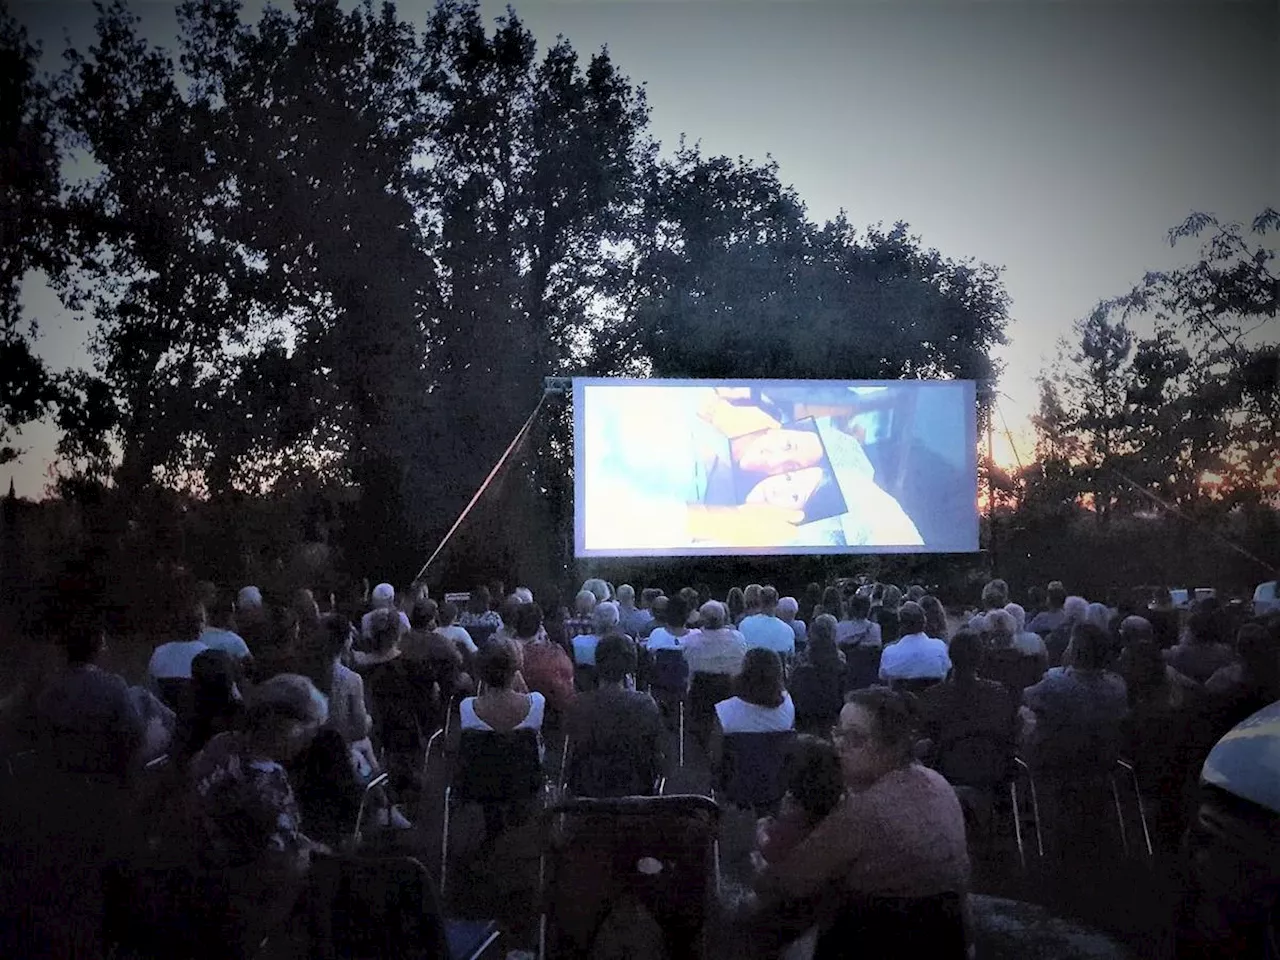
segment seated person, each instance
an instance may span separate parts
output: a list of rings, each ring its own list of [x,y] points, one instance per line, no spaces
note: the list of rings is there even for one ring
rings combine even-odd
[[[250,651],[244,639],[234,630],[235,614],[234,604],[229,594],[215,591],[211,595],[205,607],[207,622],[198,639],[209,648],[223,651],[238,661],[242,661],[250,657]]]
[[[137,753],[144,741],[145,724],[126,682],[120,676],[100,669],[95,663],[106,648],[104,620],[90,610],[74,612],[59,632],[66,659],[66,667],[40,693],[35,704],[36,734],[43,755],[56,769],[107,783],[123,785],[127,780]]]
[[[786,923],[753,929],[754,941],[773,939],[779,946],[818,923],[823,932],[859,897],[924,898],[952,892],[966,899],[970,878],[964,818],[954,790],[941,775],[914,762],[918,719],[912,697],[883,687],[872,687],[851,693],[832,734],[840,757],[846,791],[834,809],[787,853],[772,861],[757,860],[756,889],[764,902],[787,901]]]
[[[776,653],[760,648],[747,650],[740,673],[734,679],[735,696],[715,704],[715,718],[708,750],[713,769],[719,768],[723,753],[723,737],[735,734],[779,732],[793,730],[795,726],[795,707],[784,685],[782,661]]]
[[[740,633],[728,625],[728,612],[724,604],[711,599],[699,608],[700,627],[696,636],[686,637],[681,647],[692,676],[700,673],[733,676],[740,672],[747,652],[746,643]]]
[[[573,664],[565,650],[547,638],[542,628],[542,610],[536,603],[520,604],[513,617],[515,641],[520,649],[518,668],[528,689],[541,694],[547,705],[562,715],[567,713],[575,697]]]
[[[1035,766],[1066,772],[1085,764],[1108,763],[1106,754],[1118,751],[1122,723],[1128,714],[1128,693],[1123,678],[1104,668],[1110,647],[1106,635],[1092,624],[1082,622],[1074,624],[1064,666],[1050,669],[1039,683],[1026,689],[1023,695],[1024,741],[1028,762]]]
[[[827,605],[822,606],[825,614],[835,616],[842,608],[848,617],[837,620],[836,639],[838,646],[855,645],[882,646],[882,638],[880,624],[870,619],[871,605],[870,600],[866,595],[859,593],[848,600],[847,604],[839,601],[838,596],[832,600],[831,605],[834,609],[827,609]]]
[[[167,681],[191,681],[191,664],[196,655],[208,648],[200,639],[205,626],[204,608],[194,604],[181,607],[175,619],[175,630],[178,635],[177,639],[160,645],[154,651],[148,665],[148,677],[153,688],[166,698]],[[180,704],[169,702],[172,708],[179,709]]]
[[[591,616],[591,632],[577,635],[571,638],[574,663],[581,666],[595,666],[595,651],[602,638],[611,634],[622,635],[620,625],[620,612],[617,604],[611,601],[604,601],[594,606]]]
[[[190,774],[193,853],[202,866],[225,875],[229,902],[214,909],[237,924],[236,936],[247,948],[288,917],[300,892],[313,852],[329,852],[303,834],[298,805],[285,766],[308,747],[329,716],[325,699],[306,678],[292,674],[280,674],[257,686],[249,696],[243,730],[217,734],[192,761]]]
[[[1014,624],[1011,632],[1012,646],[1025,655],[1042,658],[1045,663],[1047,670],[1048,651],[1043,639],[1037,634],[1026,629],[1025,624],[1025,609],[1017,603],[1008,603],[1004,609],[1013,618]]]
[[[464,670],[466,659],[459,645],[444,635],[438,626],[438,608],[434,600],[424,599],[415,602],[410,611],[411,630],[403,639],[400,645],[403,655],[410,661],[421,666],[423,670],[422,683],[434,686],[428,693],[435,709],[443,711],[457,693],[472,691],[471,677]]]
[[[796,636],[790,625],[783,621],[778,614],[779,597],[776,588],[764,585],[759,592],[760,609],[743,618],[739,626],[739,631],[743,636],[749,648],[761,648],[770,650],[786,658],[793,656],[795,651]]]
[[[601,797],[650,794],[662,768],[662,743],[663,729],[657,704],[649,694],[635,691],[634,682],[637,661],[635,645],[625,636],[614,634],[602,639],[595,651],[598,687],[578,697],[568,718],[569,756],[567,762],[567,780],[570,791],[575,795]]]
[[[231,655],[221,649],[209,649],[197,655],[192,664],[192,685],[191,713],[180,718],[174,748],[175,757],[184,762],[193,757],[216,735],[235,729],[243,720],[244,704],[236,679],[237,667]]]
[[[844,654],[838,648],[835,641],[837,621],[829,614],[821,614],[814,620],[809,633],[809,642],[804,652],[800,654],[791,676],[790,687],[796,704],[797,726],[803,728],[806,723],[813,723],[824,733],[837,718],[842,707],[846,665]]]
[[[1001,684],[976,675],[983,655],[983,638],[967,628],[957,631],[950,644],[951,676],[947,681],[922,692],[919,701],[923,733],[930,743],[930,764],[954,784],[988,785],[992,763],[1012,757],[1015,751],[1018,728],[1018,700]]]
[[[885,647],[881,658],[880,669],[880,680],[890,683],[911,680],[943,680],[952,668],[945,642],[924,633],[925,615],[919,604],[909,601],[901,606],[898,616],[902,632],[901,638]]]
[[[679,594],[669,597],[658,598],[663,602],[656,604],[655,626],[648,636],[646,648],[651,652],[661,649],[680,649],[698,635],[699,630],[688,627],[689,606],[685,598]]]
[[[477,652],[477,647],[469,632],[457,623],[459,612],[456,605],[448,600],[439,605],[437,621],[435,631],[454,643],[462,653],[464,657],[473,657]]]

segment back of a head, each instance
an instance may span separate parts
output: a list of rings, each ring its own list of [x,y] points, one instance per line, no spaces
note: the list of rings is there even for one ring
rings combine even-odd
[[[605,601],[596,605],[592,613],[592,631],[595,636],[602,637],[609,633],[617,630],[620,622],[620,611],[617,603],[610,601]]]
[[[922,585],[914,584],[907,590],[907,599],[918,602],[926,595],[926,590]]]
[[[988,582],[984,587],[982,593],[982,605],[984,610],[991,610],[997,608],[1003,608],[1009,601],[1007,582],[1001,579],[995,579]]]
[[[809,629],[807,655],[810,662],[820,666],[830,666],[839,662],[839,651],[836,641],[836,619],[828,614],[822,614],[815,618]]]
[[[902,602],[902,592],[896,585],[887,585],[884,590],[882,601],[882,605],[889,610],[897,610]]]
[[[919,600],[920,606],[924,610],[926,618],[926,630],[931,626],[936,628],[941,634],[945,635],[947,628],[947,618],[945,609],[942,603],[936,596],[926,595]]]
[[[1280,636],[1258,623],[1248,623],[1240,628],[1236,638],[1236,649],[1248,679],[1261,685],[1274,687],[1280,674]]]
[[[1011,602],[1004,607],[1005,611],[1009,613],[1013,618],[1018,632],[1024,631],[1026,623],[1026,610],[1019,604]]]
[[[921,606],[912,600],[902,604],[899,610],[899,620],[902,634],[905,635],[923,632],[925,625],[925,615]]]
[[[515,619],[517,612],[522,605],[519,601],[512,597],[507,597],[500,604],[498,608],[498,614],[504,626],[511,630],[514,628]]]
[[[219,649],[206,649],[193,658],[191,665],[192,687],[197,701],[213,701],[224,702],[231,699],[236,681],[236,665],[229,653]]]
[[[1046,600],[1045,590],[1037,585],[1033,585],[1028,588],[1026,596],[1027,602],[1027,607],[1033,611],[1037,611],[1044,607]]]
[[[175,612],[172,628],[174,640],[185,641],[193,641],[198,639],[205,625],[205,611],[195,600],[191,599],[181,604]]]
[[[579,617],[589,616],[594,609],[598,601],[595,594],[591,590],[583,589],[577,593],[575,597],[574,606],[575,614]]]
[[[635,599],[635,591],[633,586],[629,584],[622,584],[617,588],[616,597],[618,604],[625,606],[630,606],[634,605]]]
[[[438,621],[439,611],[436,601],[429,599],[419,599],[413,605],[409,613],[410,625],[412,629],[421,631],[432,629]]]
[[[1002,608],[992,610],[986,614],[985,620],[987,633],[998,640],[1005,640],[1013,638],[1017,631],[1016,619],[1006,610]]]
[[[481,585],[472,590],[468,599],[468,611],[474,615],[482,615],[488,611],[490,607],[490,594],[486,586]]]
[[[446,600],[438,607],[438,621],[441,626],[449,626],[454,624],[459,616],[459,612],[457,606],[452,602]]]
[[[1104,631],[1110,631],[1111,612],[1105,604],[1095,602],[1088,605],[1085,616],[1086,620]]]
[[[797,736],[784,764],[783,780],[791,797],[803,811],[810,824],[815,824],[832,812],[841,800],[845,790],[845,785],[839,751],[830,741],[802,733]]]
[[[722,628],[726,625],[728,617],[725,605],[710,599],[699,608],[699,617],[704,630],[714,630]]]
[[[257,586],[249,585],[240,589],[237,595],[236,604],[237,613],[243,613],[255,610],[260,611],[264,605],[261,592]]]
[[[759,584],[752,583],[743,589],[743,599],[747,610],[753,611],[761,609],[763,599],[763,587]]]
[[[534,602],[534,596],[532,591],[529,587],[523,586],[518,586],[512,592],[511,596],[521,603],[530,603]]]
[[[848,601],[848,615],[851,620],[863,620],[869,617],[871,609],[871,602],[869,597],[861,594],[857,594]],[[827,611],[834,614],[836,611]],[[826,610],[826,606],[824,602],[824,610]]]
[[[1136,615],[1127,617],[1120,623],[1120,636],[1122,643],[1127,646],[1133,643],[1154,642],[1154,631],[1152,625],[1147,619]]]
[[[652,609],[655,602],[659,597],[663,596],[663,592],[661,588],[656,588],[650,587],[643,590],[641,594],[641,604],[646,608]]]
[[[508,642],[495,640],[489,642],[480,650],[476,665],[479,679],[489,687],[504,689],[510,686],[518,669],[517,655]]]
[[[1060,581],[1054,580],[1047,585],[1045,593],[1047,606],[1051,610],[1061,610],[1067,598],[1067,593],[1064,584]]]
[[[493,608],[501,602],[507,595],[504,581],[494,579],[488,585],[488,590],[490,607]]]
[[[516,608],[513,614],[512,629],[513,635],[522,640],[532,639],[537,635],[543,624],[543,610],[535,603],[523,604]]]
[[[261,734],[274,733],[281,724],[292,723],[322,725],[328,718],[328,700],[309,679],[300,675],[287,673],[277,675],[255,686],[247,698],[245,719],[248,732]]]
[[[384,608],[389,608],[395,605],[396,593],[394,587],[389,583],[384,582],[375,586],[371,594],[371,604],[375,609]]]
[[[57,618],[56,628],[59,641],[69,664],[91,664],[101,653],[105,646],[106,619],[101,610],[89,601],[72,600],[73,607]]]
[[[232,622],[235,611],[235,604],[230,594],[226,591],[215,590],[211,593],[206,593],[202,601],[208,623],[219,628],[225,628]]]
[[[734,682],[736,695],[744,701],[761,707],[774,708],[780,706],[784,700],[783,669],[781,660],[777,654],[770,650],[761,648],[751,648],[745,655],[741,670]]]
[[[403,625],[398,611],[388,607],[375,610],[370,619],[370,634],[375,650],[380,653],[385,653],[391,650],[399,641]]]
[[[966,627],[958,630],[952,638],[949,645],[949,656],[956,675],[971,676],[976,674],[983,656],[984,646],[983,638],[976,632]]]
[[[1088,602],[1085,598],[1077,596],[1069,596],[1064,599],[1062,609],[1067,620],[1074,623],[1083,622],[1086,618],[1088,611]]]
[[[745,611],[746,607],[744,592],[741,588],[733,587],[727,592],[725,603],[729,616],[736,619],[739,615]]]
[[[637,667],[637,657],[634,643],[624,636],[616,633],[604,637],[600,640],[595,653],[597,678],[601,681],[611,683],[621,682],[626,676],[635,674]]]
[[[1070,662],[1073,667],[1084,670],[1100,670],[1106,667],[1108,660],[1108,642],[1106,633],[1095,625],[1086,621],[1075,622],[1072,631],[1070,644],[1071,654]]]
[[[583,582],[582,590],[591,592],[597,602],[601,602],[611,599],[611,592],[606,581],[600,578],[590,578]]]
[[[836,641],[837,627],[836,617],[828,613],[823,613],[816,617],[809,626],[808,635],[808,641],[811,646],[816,638],[820,643],[824,639],[829,640],[833,645]]]
[[[766,585],[761,588],[760,595],[760,606],[763,611],[768,612],[775,612],[779,602],[779,597],[777,589],[771,585]]]
[[[689,605],[683,594],[677,593],[671,596],[659,598],[655,601],[653,609],[656,618],[660,618],[661,622],[671,627],[685,627],[689,614]]]
[[[779,598],[777,604],[777,612],[780,617],[786,620],[792,620],[798,615],[799,607],[798,599],[790,596]]]
[[[331,662],[341,656],[346,650],[353,637],[353,624],[342,614],[327,614],[321,618],[320,627],[315,636],[316,651],[320,658]]]

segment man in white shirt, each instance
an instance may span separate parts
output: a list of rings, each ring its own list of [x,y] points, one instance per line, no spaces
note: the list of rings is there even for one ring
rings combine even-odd
[[[176,625],[180,639],[162,644],[155,649],[148,665],[148,675],[155,687],[159,681],[172,680],[191,680],[191,663],[198,654],[210,648],[199,639],[205,625],[204,609],[196,603],[180,611]]]
[[[392,609],[395,605],[396,595],[394,587],[388,583],[380,583],[374,589],[371,596],[373,609],[361,617],[361,637],[367,641],[372,639],[372,628],[374,613],[380,609]],[[406,613],[401,609],[398,613],[402,624],[402,633],[407,633],[411,630],[409,619]]]
[[[950,671],[951,665],[946,643],[939,639],[929,637],[925,632],[925,614],[919,604],[909,601],[900,607],[899,616],[902,635],[898,641],[885,647],[881,656],[880,679],[887,682],[903,680],[929,679],[944,680]]]
[[[777,616],[778,592],[774,586],[763,586],[759,592],[760,611],[743,618],[738,628],[744,639],[748,648],[765,648],[786,658],[794,657],[795,649],[795,633],[790,626]]]
[[[446,601],[438,607],[438,619],[436,629],[437,633],[452,641],[457,646],[472,655],[477,654],[477,646],[468,631],[464,628],[456,624],[459,613],[457,606],[451,602]]]

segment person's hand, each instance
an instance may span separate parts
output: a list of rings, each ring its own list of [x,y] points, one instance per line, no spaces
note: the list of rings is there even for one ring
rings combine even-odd
[[[758,407],[749,405],[743,406],[736,405],[719,396],[708,398],[699,411],[700,416],[727,437],[732,438],[781,426],[778,421]]]
[[[763,848],[768,843],[768,834],[769,828],[772,824],[774,818],[768,817],[757,819],[755,831],[755,845],[757,849]]]
[[[769,865],[766,860],[759,850],[752,850],[750,854],[750,860],[754,873],[757,875],[763,874]]]
[[[689,531],[692,538],[729,546],[772,546],[789,544],[795,536],[797,525],[803,522],[804,512],[768,504],[745,504],[725,507],[696,505],[689,508]]]

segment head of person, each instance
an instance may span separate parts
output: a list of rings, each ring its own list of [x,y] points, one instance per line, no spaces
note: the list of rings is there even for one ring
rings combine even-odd
[[[760,611],[771,616],[776,616],[778,611],[779,596],[776,588],[770,585],[764,585],[760,592]]]
[[[871,600],[867,595],[861,594],[857,594],[848,601],[847,607],[849,619],[853,621],[860,621],[865,620],[870,616],[871,608]],[[824,602],[824,610],[827,608]],[[834,614],[836,611],[830,611]]]
[[[591,592],[598,603],[612,599],[612,592],[608,584],[604,579],[598,578],[589,578],[583,582],[582,590]]]
[[[513,613],[512,632],[515,637],[521,640],[531,640],[537,636],[543,625],[543,611],[535,602],[518,606]]]
[[[279,674],[256,686],[248,696],[244,721],[246,734],[256,746],[274,760],[283,763],[297,756],[309,745],[328,718],[328,701],[309,679],[297,674]]]
[[[514,629],[514,625],[516,613],[522,605],[517,599],[509,596],[503,600],[498,609],[499,616],[504,626],[509,632]]]
[[[960,628],[952,638],[949,644],[949,653],[953,670],[953,679],[971,679],[977,675],[984,649],[984,641],[982,636],[976,632],[967,628]]]
[[[391,607],[375,609],[370,621],[370,633],[373,647],[377,653],[382,654],[390,653],[397,648],[403,631],[403,624],[398,611]]]
[[[1053,580],[1047,586],[1045,592],[1045,600],[1048,610],[1053,611],[1062,610],[1068,595],[1064,585],[1061,581]]]
[[[205,609],[193,599],[180,604],[175,612],[172,629],[175,640],[184,641],[193,641],[198,639],[206,625]]]
[[[762,605],[762,599],[763,587],[759,584],[752,583],[746,586],[743,591],[743,596],[746,612],[751,613],[760,612]]]
[[[926,625],[925,632],[930,636],[945,640],[948,631],[947,616],[941,601],[933,595],[926,595],[919,600],[921,608],[925,611]]]
[[[1024,610],[1028,609],[1034,612],[1043,609],[1046,603],[1046,599],[1045,590],[1037,585],[1033,585],[1028,588],[1026,597],[1027,601],[1027,605]]]
[[[790,623],[796,619],[799,609],[798,599],[788,596],[777,599],[776,612],[777,616],[785,622]]]
[[[419,598],[413,605],[408,613],[411,629],[418,631],[430,631],[435,629],[438,624],[439,608],[435,601],[427,598]]]
[[[1026,609],[1019,604],[1011,602],[1005,605],[1005,611],[1013,617],[1015,624],[1017,633],[1021,633],[1025,630],[1026,620]]]
[[[617,602],[620,608],[630,610],[635,608],[635,591],[633,586],[629,584],[622,584],[617,589]]]
[[[820,614],[809,627],[807,655],[810,662],[817,666],[824,667],[839,666],[839,651],[836,639],[837,620],[829,614]]]
[[[687,600],[682,594],[677,593],[672,596],[659,598],[654,603],[654,616],[667,626],[674,628],[681,628],[685,626],[689,616],[690,610]]]
[[[258,586],[248,585],[239,590],[236,601],[236,611],[238,615],[246,615],[262,614],[264,606],[263,598]]]
[[[1068,653],[1063,657],[1074,669],[1088,671],[1097,671],[1107,668],[1109,657],[1109,641],[1106,633],[1095,625],[1086,621],[1073,623]]]
[[[833,739],[839,751],[846,784],[858,788],[869,786],[885,775],[912,763],[920,720],[916,700],[911,694],[880,686],[871,686],[848,694],[837,725],[833,732]]]
[[[642,591],[640,605],[642,609],[652,609],[656,600],[664,594],[661,588],[646,588]]]
[[[1186,641],[1191,644],[1204,646],[1216,643],[1220,639],[1216,623],[1212,613],[1202,610],[1195,610],[1187,618],[1184,630]]]
[[[724,628],[728,622],[728,611],[724,604],[710,599],[699,608],[699,620],[704,631],[711,631]]]
[[[814,736],[803,734],[796,737],[791,751],[784,762],[783,777],[788,797],[802,811],[810,825],[815,825],[833,811],[842,798],[845,787],[840,754],[832,743]]]
[[[235,700],[237,668],[234,659],[226,651],[215,649],[206,649],[193,658],[191,668],[193,699],[198,707],[225,706]]]
[[[605,601],[596,605],[592,613],[592,633],[599,638],[619,630],[620,618],[620,610],[618,604],[612,601]]]
[[[727,592],[725,603],[729,615],[732,619],[736,620],[746,611],[747,607],[745,597],[745,593],[742,588],[734,587]]]
[[[494,610],[507,595],[504,582],[500,580],[490,580],[488,588],[490,608]]]
[[[773,708],[781,706],[784,701],[783,667],[780,657],[773,651],[761,648],[754,648],[747,651],[740,672],[734,680],[735,694],[745,702],[762,707]]]
[[[471,591],[468,600],[467,608],[469,613],[479,616],[489,611],[490,607],[490,595],[487,587],[481,584]]]
[[[885,585],[881,602],[882,607],[889,611],[895,611],[899,609],[902,603],[902,592],[896,585]]]
[[[519,668],[516,652],[507,641],[491,641],[480,650],[476,665],[478,678],[487,686],[495,690],[509,690],[514,681]]]
[[[583,589],[576,594],[574,604],[574,611],[576,616],[581,617],[589,617],[594,609],[598,601],[595,594],[591,590]]]
[[[106,619],[102,612],[89,602],[71,601],[75,604],[66,616],[59,618],[58,637],[69,665],[86,665],[94,663],[106,649]]]
[[[917,603],[910,601],[902,604],[899,610],[899,619],[902,636],[924,632],[925,624],[925,614],[923,608]]]
[[[222,629],[229,629],[234,622],[235,604],[228,592],[215,590],[205,593],[202,602],[206,615],[207,622],[211,626]]]
[[[319,627],[320,609],[312,591],[307,588],[300,588],[295,592],[292,603],[294,610],[297,615],[301,631],[305,635],[311,634]]]
[[[633,676],[637,669],[637,656],[634,643],[623,635],[617,633],[602,637],[595,652],[597,677],[600,682],[615,684],[621,683],[629,676]]]
[[[1154,630],[1151,623],[1145,618],[1136,615],[1127,617],[1121,621],[1119,631],[1122,646],[1127,647],[1134,643],[1143,642],[1150,642],[1154,644]]]
[[[1067,622],[1072,623],[1084,622],[1088,612],[1088,602],[1085,598],[1077,596],[1067,596],[1063,602],[1062,610]]]
[[[907,589],[906,599],[913,601],[918,602],[926,595],[926,590],[922,585],[914,584]]]
[[[439,625],[445,627],[454,625],[459,615],[458,607],[454,603],[447,600],[440,604],[437,612]]]
[[[389,609],[395,606],[396,596],[395,588],[389,583],[380,583],[372,589],[370,600],[373,609]]]
[[[986,631],[987,635],[994,646],[1006,647],[1011,644],[1017,632],[1017,626],[1014,617],[1001,607],[990,611],[985,615]]]
[[[332,663],[336,661],[348,652],[352,644],[354,632],[351,621],[341,614],[327,614],[321,618],[320,627],[315,636],[315,645],[316,651],[322,661]]]
[[[1111,612],[1105,604],[1095,602],[1088,604],[1085,617],[1086,621],[1098,627],[1104,631],[1110,631]]]
[[[984,611],[1004,607],[1009,601],[1008,584],[1002,579],[993,579],[984,586],[981,599]]]
[[[823,446],[816,430],[800,428],[778,427],[763,431],[752,436],[737,453],[738,464],[745,471],[773,474],[800,470],[814,466],[821,462],[824,456]]]

